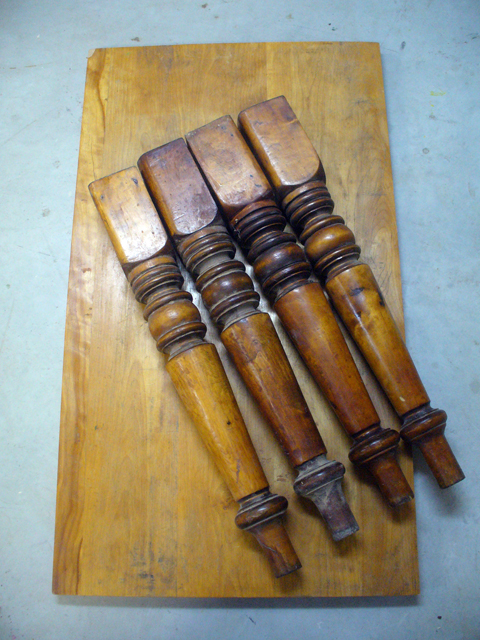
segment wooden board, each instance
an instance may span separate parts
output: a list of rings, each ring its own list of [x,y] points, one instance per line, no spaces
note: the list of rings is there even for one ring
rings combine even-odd
[[[312,505],[292,494],[293,473],[229,361],[211,324],[208,337],[218,345],[241,408],[274,492],[285,494],[291,503],[286,525],[303,564],[303,570],[276,581],[254,539],[234,526],[236,507],[178,399],[137,304],[118,263],[87,189],[88,182],[136,163],[140,154],[228,113],[235,119],[240,109],[284,93],[321,155],[337,210],[351,226],[382,287],[396,319],[403,326],[401,290],[392,179],[379,45],[370,43],[265,43],[200,45],[96,50],[88,61],[73,231],[65,343],[53,586],[56,594],[128,596],[209,596],[213,597],[406,595],[419,593],[414,502],[395,512],[386,506],[370,479],[351,468],[348,458],[349,442],[282,330],[278,330],[332,457],[347,465],[345,489],[361,531],[339,543],[332,542]],[[361,360],[360,366],[385,426],[399,425]],[[409,481],[413,482],[411,457],[402,450],[401,462]]]

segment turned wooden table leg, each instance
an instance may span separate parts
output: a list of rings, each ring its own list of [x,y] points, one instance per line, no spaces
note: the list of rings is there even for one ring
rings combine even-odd
[[[399,439],[397,431],[382,429],[379,419],[334,316],[321,287],[317,282],[310,282],[311,268],[301,247],[297,245],[294,236],[285,232],[286,219],[274,202],[271,187],[233,121],[228,115],[186,135],[186,140],[227,221],[254,268],[255,273],[287,331],[342,424],[355,441],[350,456],[355,463],[363,465],[372,472],[382,492],[393,507],[411,499],[413,494],[396,460],[395,453]]]
[[[155,203],[186,267],[191,273],[213,320],[221,331],[221,339],[266,419],[272,427],[291,463],[299,473],[294,486],[296,492],[309,498],[315,503],[335,539],[341,539],[357,531],[358,526],[344,498],[341,483],[345,470],[341,463],[326,459],[326,449],[299,387],[269,315],[258,311],[259,298],[242,262],[234,260],[235,248],[209,191],[184,141],[178,140],[144,154],[139,161],[139,166]]]
[[[145,305],[144,316],[158,347],[167,357],[167,369],[182,400],[234,498],[241,505],[235,523],[254,535],[264,550],[277,578],[302,567],[280,519],[288,504],[284,497],[269,493],[268,483],[252,444],[215,346],[204,341],[206,329],[189,293],[181,290],[183,280],[175,260],[173,250],[150,199],[138,169],[130,168],[92,183],[89,188],[96,205],[105,224],[120,262],[138,301]]]
[[[363,354],[402,421],[401,436],[407,442],[418,445],[440,486],[445,488],[463,479],[464,475],[454,456],[444,435],[447,416],[444,411],[431,408],[430,401],[416,369],[369,266],[359,262],[360,248],[356,245],[354,236],[341,217],[332,214],[334,205],[326,186],[325,173],[318,155],[285,98],[279,97],[249,108],[240,114],[239,119],[242,130],[273,185],[284,212],[305,246],[306,253],[337,311]]]

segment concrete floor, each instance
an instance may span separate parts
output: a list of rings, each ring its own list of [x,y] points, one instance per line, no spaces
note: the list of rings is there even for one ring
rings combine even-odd
[[[479,511],[479,437],[480,362],[479,301],[480,246],[479,119],[480,4],[478,0],[318,1],[198,0],[93,2],[19,0],[1,3],[1,187],[0,380],[2,446],[0,452],[0,639],[160,638],[293,638],[417,639],[469,639],[480,638]],[[422,595],[416,598],[271,601],[172,601],[55,597],[50,593],[63,342],[72,216],[87,52],[97,47],[268,40],[377,41],[381,43],[397,207],[408,344],[435,406],[441,405],[449,415],[449,436],[468,479],[445,493],[440,492],[420,459],[416,459],[418,534]]]

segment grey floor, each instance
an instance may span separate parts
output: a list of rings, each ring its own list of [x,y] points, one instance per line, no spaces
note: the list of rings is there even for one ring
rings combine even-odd
[[[0,639],[161,638],[327,638],[384,639],[480,639],[479,510],[479,418],[480,382],[479,281],[480,265],[479,102],[480,4],[479,0],[317,1],[201,0],[143,1],[3,0],[1,4],[0,114],[1,166],[0,198],[1,216],[0,344],[1,408],[0,488]],[[381,43],[397,209],[408,344],[434,404],[448,411],[450,439],[468,477],[462,484],[440,493],[421,460],[415,457],[421,596],[414,598],[270,601],[171,601],[57,597],[50,595],[62,361],[70,241],[86,61],[89,49],[101,47],[274,40],[279,41],[376,41]]]

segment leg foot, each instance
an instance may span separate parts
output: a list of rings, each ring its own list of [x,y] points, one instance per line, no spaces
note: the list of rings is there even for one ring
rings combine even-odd
[[[373,475],[382,493],[392,507],[396,507],[412,499],[414,495],[402,471],[396,458],[396,451],[400,437],[397,431],[376,426],[362,433],[357,439],[349,454],[350,460],[355,464],[365,466]]]
[[[441,488],[446,488],[457,483],[465,478],[464,474],[455,457],[444,435],[447,417],[444,411],[437,409],[432,409],[429,404],[421,407],[403,417],[403,422],[400,434],[404,440],[419,447],[427,463]]]
[[[236,524],[240,529],[248,531],[253,534],[263,549],[271,564],[276,577],[281,577],[301,568],[301,564],[291,543],[287,533],[280,519],[287,509],[288,503],[287,499],[272,493],[266,488],[239,501],[240,509],[235,519]]]
[[[342,487],[342,480],[345,473],[345,467],[340,462],[327,460],[326,455],[320,455],[296,468],[299,474],[295,482],[294,487],[296,493],[313,501],[328,527],[334,540],[337,541],[355,533],[359,528],[354,516],[345,498]]]

